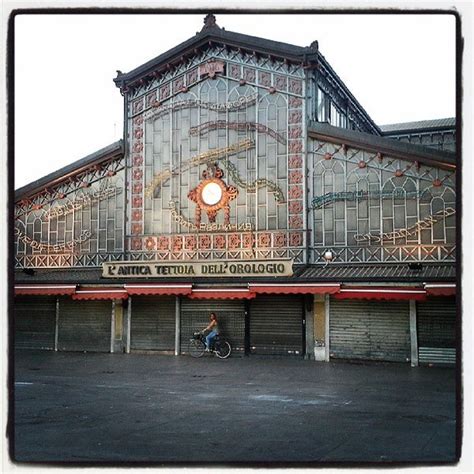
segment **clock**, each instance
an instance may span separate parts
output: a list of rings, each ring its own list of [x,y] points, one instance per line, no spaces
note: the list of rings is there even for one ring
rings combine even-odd
[[[209,206],[213,206],[219,203],[222,198],[224,193],[221,184],[216,182],[211,181],[204,184],[201,190],[201,196],[203,203]]]
[[[216,218],[217,212],[224,209],[224,220],[225,224],[229,224],[230,216],[230,209],[229,202],[237,197],[238,191],[235,186],[229,186],[222,180],[223,172],[216,164],[208,165],[208,169],[203,172],[203,178],[196,188],[195,188],[188,193],[188,198],[197,204],[195,215],[195,221],[196,225],[200,224],[202,211],[207,212],[209,223],[214,223]]]

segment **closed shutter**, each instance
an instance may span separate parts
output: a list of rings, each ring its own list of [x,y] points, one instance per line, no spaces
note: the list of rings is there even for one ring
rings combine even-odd
[[[62,298],[60,301],[59,316],[58,339],[58,349],[62,351],[80,351],[103,352],[110,352],[112,303],[110,300],[75,301],[68,298]]]
[[[193,332],[204,329],[209,323],[209,314],[212,312],[216,313],[221,334],[229,341],[232,347],[232,355],[244,354],[245,320],[245,302],[242,300],[195,300],[183,298],[181,304],[181,348],[182,352],[186,352],[188,347],[188,343]]]
[[[340,300],[330,299],[330,356],[334,358],[376,360],[406,362],[410,360],[411,356],[409,321],[409,301],[398,302],[394,301],[388,302],[356,300]]]
[[[15,298],[14,303],[15,348],[20,349],[38,349],[53,350],[55,338],[56,304],[56,296],[23,296]]]
[[[250,341],[251,353],[257,354],[280,355],[303,355],[303,301],[301,297],[288,295],[270,295],[266,296],[259,296],[250,302]]]
[[[175,316],[176,300],[174,296],[134,296],[132,299],[131,330],[131,342],[130,346],[132,350],[146,350],[169,351],[174,350],[175,342]]]
[[[436,297],[423,302],[417,303],[417,324],[419,355],[419,363],[431,363],[454,364],[456,357],[456,302],[455,298],[448,298]]]

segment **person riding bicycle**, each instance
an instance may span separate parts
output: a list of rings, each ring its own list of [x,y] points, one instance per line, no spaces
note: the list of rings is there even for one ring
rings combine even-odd
[[[201,332],[204,332],[209,331],[205,339],[206,341],[206,351],[210,351],[211,345],[214,341],[219,333],[219,329],[218,322],[216,314],[213,312],[211,313],[210,314],[210,322],[206,328]]]

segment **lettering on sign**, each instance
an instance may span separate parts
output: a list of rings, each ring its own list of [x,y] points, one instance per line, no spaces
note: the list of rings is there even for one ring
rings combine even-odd
[[[293,273],[292,267],[293,263],[292,259],[277,260],[225,262],[196,261],[188,262],[111,262],[103,263],[103,277],[108,278],[166,277],[205,277],[209,276],[218,277],[228,277],[285,276],[291,276]]]

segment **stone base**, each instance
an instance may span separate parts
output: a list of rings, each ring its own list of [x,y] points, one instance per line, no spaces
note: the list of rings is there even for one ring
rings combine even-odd
[[[322,347],[315,347],[314,350],[314,357],[316,361],[325,361],[326,359],[326,350],[324,346]]]

